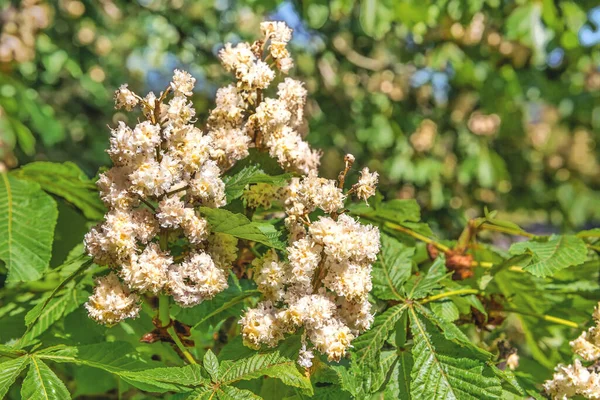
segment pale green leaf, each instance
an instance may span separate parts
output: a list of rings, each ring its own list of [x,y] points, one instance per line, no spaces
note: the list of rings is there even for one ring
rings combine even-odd
[[[42,189],[63,198],[82,211],[86,218],[93,220],[102,220],[105,208],[99,198],[97,189],[95,185],[76,164],[71,162],[57,163],[39,161],[28,164],[13,172],[18,178],[35,182],[39,184]]]
[[[442,399],[478,400],[483,399],[499,399],[502,392],[499,380],[485,363],[472,356],[471,352],[454,342],[445,339],[431,323],[423,319],[411,308],[409,313],[413,338],[412,354],[414,358],[414,364],[411,376],[411,395],[413,399],[433,400]]]
[[[411,260],[415,250],[414,248],[409,248],[403,245],[395,239],[385,234],[381,234],[381,250],[378,256],[378,260],[373,267],[373,293],[379,298],[385,300],[403,300],[402,291],[402,286],[409,278],[411,274],[412,264]]]
[[[397,361],[392,367],[390,373],[389,380],[385,386],[383,392],[383,400],[394,400],[396,399],[407,400],[411,399],[410,393],[411,373],[413,362],[412,354],[408,351],[400,351],[397,357]]]
[[[25,355],[27,353],[23,350],[19,349],[6,345],[0,344],[0,356],[13,357],[18,357],[22,355]]]
[[[92,264],[92,260],[88,257],[84,255],[79,256],[68,261],[57,269],[76,267],[75,270],[68,275],[60,284],[55,287],[48,297],[39,303],[26,314],[25,319],[25,324],[28,326],[35,324],[44,310],[55,296],[61,290],[72,280]]]
[[[23,382],[21,389],[21,398],[29,400],[64,400],[71,399],[70,394],[64,384],[48,366],[41,360],[36,357],[31,356],[29,370]]]
[[[217,358],[213,352],[209,349],[205,354],[203,360],[203,365],[206,370],[210,375],[213,381],[217,381],[219,377],[219,363]]]
[[[281,355],[278,351],[261,354],[257,354],[245,359],[233,361],[227,360],[222,362],[219,368],[219,381],[225,384],[229,384],[243,380],[250,380],[267,376],[279,379],[287,385],[307,390],[312,392],[312,386],[309,379],[300,372],[297,366],[296,360]]]
[[[258,396],[251,391],[230,386],[221,386],[216,392],[218,400],[262,400],[262,398]]]
[[[21,180],[4,173],[0,175],[0,259],[4,261],[9,271],[8,280],[11,282],[36,280],[40,278],[48,266],[50,260],[55,227],[58,214],[55,201],[47,194],[43,192],[37,184]]]
[[[0,363],[0,399],[3,399],[9,389],[26,366],[29,359],[26,355],[18,358],[7,361]]]
[[[510,253],[514,255],[526,254],[530,254],[532,258],[528,265],[523,268],[535,276],[543,277],[550,276],[559,271],[566,268],[583,263],[587,258],[587,249],[584,241],[576,236],[570,235],[552,235],[547,242],[528,241],[513,244],[510,248]]]
[[[206,207],[200,207],[200,211],[207,219],[213,232],[225,233],[241,239],[244,239],[264,244],[270,247],[285,250],[285,244],[278,239],[278,234],[273,226],[268,224],[253,222],[243,215],[239,214],[223,209],[218,209]]]
[[[39,304],[47,304],[38,314],[36,309],[36,317],[23,336],[19,343],[22,347],[28,345],[32,340],[40,335],[56,322],[73,311],[79,306],[85,302],[89,295],[88,292],[74,288],[64,292],[62,296],[53,298],[48,302],[44,301]],[[27,323],[29,313],[24,317]],[[30,316],[29,321],[33,321]]]
[[[418,276],[414,275],[409,279],[405,286],[408,298],[413,299],[419,299],[425,297],[434,289],[439,286],[439,282],[448,275],[445,263],[445,257],[441,255],[433,262],[426,274],[422,273]]]

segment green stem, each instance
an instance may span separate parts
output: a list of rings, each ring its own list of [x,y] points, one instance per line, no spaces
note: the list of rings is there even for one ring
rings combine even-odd
[[[444,245],[414,231],[408,228],[404,227],[400,225],[389,222],[385,222],[385,226],[392,229],[409,235],[417,239],[426,243],[434,246],[441,251],[445,253],[449,252],[451,249]]]
[[[165,327],[169,325],[171,321],[170,317],[169,304],[169,297],[165,295],[160,295],[159,298],[159,312],[158,314],[161,326]]]
[[[541,319],[549,322],[553,322],[559,324],[575,328],[578,328],[579,326],[577,323],[564,319],[548,315],[531,313],[519,310],[513,309],[505,309],[500,312],[510,312],[519,314],[532,317]]]
[[[177,346],[184,356],[187,361],[191,364],[197,364],[196,360],[193,357],[185,347],[181,341],[175,330],[173,326],[170,326],[167,330],[167,331]]]
[[[476,294],[480,293],[480,291],[476,289],[458,289],[460,290],[456,290],[443,293],[427,297],[421,301],[420,302],[421,304],[425,304],[429,302],[453,296],[467,294]]]

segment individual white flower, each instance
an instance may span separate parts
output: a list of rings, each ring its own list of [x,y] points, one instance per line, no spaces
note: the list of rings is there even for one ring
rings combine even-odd
[[[137,206],[139,203],[139,198],[134,194],[129,192],[131,184],[129,179],[130,169],[126,167],[114,167],[99,175],[97,183],[99,190],[101,199],[106,206],[114,208],[125,209]]]
[[[131,111],[139,102],[138,97],[129,89],[127,84],[123,84],[115,93],[115,106],[117,109],[124,108],[128,111]]]
[[[156,216],[161,226],[165,228],[178,228],[182,223],[185,216],[185,204],[181,200],[177,194],[167,197],[166,197],[159,202]]]
[[[168,281],[167,275],[169,267],[173,262],[172,257],[165,252],[161,251],[157,243],[150,243],[144,250],[141,255],[132,255],[130,263],[123,265],[120,274],[123,280],[129,287],[142,293],[149,292],[155,295],[159,293]]]
[[[222,63],[226,70],[231,71],[238,69],[243,66],[250,66],[256,59],[256,57],[247,43],[240,43],[233,47],[230,43],[228,43],[219,51],[218,55]]]
[[[285,78],[285,80],[278,85],[278,90],[277,94],[279,99],[284,103],[291,114],[291,118],[292,126],[297,126],[302,122],[304,115],[304,108],[307,96],[307,91],[304,87],[303,83],[297,80],[290,78]]]
[[[191,102],[189,102],[187,98],[182,96],[176,96],[171,99],[168,104],[167,115],[170,123],[176,126],[184,125],[188,123],[192,120],[195,115],[195,111]]]
[[[211,149],[211,157],[217,161],[219,165],[226,169],[231,167],[238,161],[248,156],[251,139],[244,130],[238,129],[227,126],[225,127],[218,127],[210,131],[209,132],[213,145]]]
[[[289,28],[285,22],[281,21],[265,21],[260,24],[260,28],[265,40],[273,40],[287,43],[291,40],[292,36],[292,29]]]
[[[301,348],[299,352],[298,363],[301,367],[305,368],[309,368],[312,367],[313,363],[312,361],[314,357],[314,354],[312,350],[307,350],[306,343],[303,343]]]
[[[368,299],[365,299],[360,302],[356,302],[348,301],[345,297],[338,300],[340,318],[344,321],[344,323],[351,329],[352,333],[356,335],[369,329],[374,320],[374,316],[371,311],[372,307]]]
[[[220,169],[216,163],[212,160],[205,163],[200,171],[198,171],[193,179],[190,183],[190,194],[204,205],[206,206],[218,208],[226,204],[225,191],[225,185],[220,176]]]
[[[224,271],[216,266],[209,254],[202,252],[189,255],[184,262],[172,265],[169,271],[169,287],[172,293],[174,299],[181,307],[191,307],[211,298],[228,287],[227,281],[227,277]]]
[[[378,173],[376,172],[371,173],[366,166],[361,172],[358,182],[354,187],[355,192],[357,197],[365,201],[369,198],[375,195],[376,186],[378,182]]]
[[[206,239],[210,233],[209,228],[208,222],[204,219],[196,215],[194,209],[190,208],[185,208],[184,212],[185,214],[181,225],[183,229],[185,235],[188,239],[190,243],[194,244],[198,244]]]
[[[318,328],[309,328],[307,331],[309,337],[311,341],[319,351],[327,355],[329,361],[334,361],[339,362],[342,357],[345,356],[347,350],[350,346],[350,344],[354,337],[349,328],[339,321],[334,318]]]
[[[317,244],[310,238],[304,238],[294,242],[293,245],[287,248],[289,261],[291,266],[290,283],[298,284],[306,286],[310,285],[315,271],[321,261],[321,253],[323,248],[321,245]]]
[[[188,72],[176,69],[174,72],[173,79],[170,85],[174,91],[176,95],[191,96],[193,91],[196,80],[195,78],[191,76]]]
[[[362,266],[358,264],[346,262],[339,263],[329,259],[326,263],[327,274],[323,282],[326,287],[334,292],[338,295],[346,298],[351,301],[361,302],[365,300],[372,288],[371,278],[370,274],[371,270],[371,265]]]
[[[261,258],[255,259],[252,264],[255,270],[255,277],[254,277],[259,289],[266,299],[277,301],[282,300],[284,293],[284,286],[286,282],[288,268],[287,264],[280,262],[276,252],[272,248]]]
[[[510,370],[515,370],[519,365],[519,357],[517,353],[513,353],[509,355],[506,361],[506,364]]]
[[[116,275],[111,272],[110,274],[96,279],[96,286],[93,293],[90,297],[85,305],[90,317],[98,322],[109,326],[114,325],[127,318],[136,318],[140,312],[139,297],[135,294],[131,293],[127,287],[123,286]]]
[[[283,339],[283,332],[276,316],[276,311],[270,301],[265,301],[260,303],[254,308],[248,309],[239,322],[242,327],[242,336],[244,344],[249,347],[256,349],[260,348],[262,344],[272,347],[276,346],[278,342]]]
[[[569,343],[574,353],[575,353],[587,361],[594,361],[600,358],[600,346],[597,345],[591,342],[588,337],[588,332],[582,332],[580,336],[575,340]]]

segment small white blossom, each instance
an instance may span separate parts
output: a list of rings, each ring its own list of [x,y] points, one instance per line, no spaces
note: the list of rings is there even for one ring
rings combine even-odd
[[[191,96],[196,80],[193,76],[186,71],[179,70],[175,69],[173,77],[173,80],[170,85],[174,91],[176,95]]]
[[[160,292],[167,282],[167,275],[169,267],[173,262],[173,259],[166,253],[160,250],[159,246],[155,243],[150,243],[144,250],[141,255],[132,255],[130,263],[124,264],[120,274],[123,280],[129,287],[142,293],[149,292],[156,295]]]
[[[139,102],[138,97],[129,89],[127,84],[123,84],[115,93],[115,106],[117,109],[124,108],[128,111],[131,111]]]
[[[169,280],[168,284],[174,299],[181,307],[191,307],[211,298],[228,287],[227,281],[227,277],[224,271],[216,266],[208,253],[200,252],[188,256],[184,262],[172,265],[168,273]]]
[[[135,294],[131,293],[127,287],[123,286],[116,275],[112,271],[109,275],[96,279],[96,286],[93,293],[85,305],[90,317],[98,322],[109,326],[114,325],[127,318],[136,318],[140,312],[139,297]]]
[[[359,199],[366,201],[375,194],[376,186],[378,182],[378,173],[376,172],[371,173],[366,166],[361,172],[358,182],[354,187],[356,195]]]

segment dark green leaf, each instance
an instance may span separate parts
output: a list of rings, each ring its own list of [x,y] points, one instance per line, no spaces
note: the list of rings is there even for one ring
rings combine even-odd
[[[373,293],[379,298],[385,300],[402,300],[402,286],[410,276],[412,267],[412,263],[411,259],[414,254],[414,248],[408,248],[400,243],[395,239],[385,234],[381,234],[381,250],[378,256],[378,260],[373,267]]]
[[[225,233],[235,237],[261,243],[274,248],[284,250],[286,246],[283,242],[279,241],[277,236],[275,228],[271,225],[263,223],[251,222],[248,218],[241,214],[236,214],[224,209],[217,209],[206,207],[200,207],[200,211],[207,219],[213,232]]]
[[[102,220],[105,209],[99,198],[97,189],[95,185],[76,164],[70,162],[66,162],[62,164],[49,162],[40,162],[30,163],[15,171],[13,174],[21,179],[32,181],[38,183],[42,189],[63,198],[81,210],[88,219],[93,220]]]
[[[42,360],[32,356],[30,360],[29,370],[24,380],[21,390],[21,398],[29,400],[64,400],[71,399],[70,394],[64,384],[48,366]]]
[[[510,248],[510,253],[514,255],[528,254],[533,255],[530,263],[525,266],[524,269],[536,276],[543,277],[550,276],[563,269],[585,262],[587,257],[587,249],[585,243],[582,239],[572,235],[554,235],[546,242],[528,241],[513,244]]]

